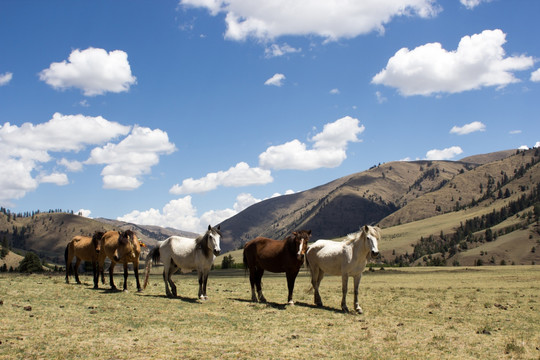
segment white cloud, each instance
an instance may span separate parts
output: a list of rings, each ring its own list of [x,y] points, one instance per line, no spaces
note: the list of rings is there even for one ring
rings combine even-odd
[[[538,143],[537,141],[533,147],[534,148],[539,148],[540,146],[540,141],[538,141]]]
[[[452,147],[441,150],[435,149],[431,150],[426,153],[426,160],[448,160],[453,158],[457,155],[461,154],[464,151],[458,146],[452,146]]]
[[[450,130],[450,133],[453,134],[464,135],[479,131],[485,131],[486,127],[484,123],[477,121],[472,122],[461,127],[455,126]]]
[[[335,88],[333,89],[331,89],[329,93],[333,95],[337,95],[341,93],[340,92],[339,89]]]
[[[288,142],[284,144],[270,147],[263,153],[259,155],[259,163],[262,168],[273,169],[285,169],[308,170],[318,169],[322,167],[331,168],[338,166],[346,159],[346,150],[349,142],[359,142],[357,135],[361,133],[365,130],[365,126],[359,126],[359,120],[347,116],[332,123],[325,124],[323,131],[315,135],[310,141],[314,143],[313,148],[308,150],[305,144],[296,139]]]
[[[3,74],[0,74],[0,86],[3,86],[8,84],[11,80],[13,76],[13,75],[11,72],[7,72]]]
[[[254,2],[250,0],[181,0],[180,4],[186,7],[207,8],[213,16],[224,13],[227,27],[225,37],[232,40],[241,41],[251,37],[260,40],[267,41],[281,36],[290,35],[297,36],[316,35],[330,41],[342,38],[351,38],[374,31],[384,33],[384,25],[390,22],[394,17],[403,16],[418,16],[424,18],[435,16],[440,10],[433,0],[368,0],[358,1],[336,0],[269,0],[262,2]]]
[[[520,150],[527,150],[530,148],[526,145],[523,145],[518,148]]]
[[[69,171],[73,172],[77,172],[82,171],[84,165],[80,162],[75,160],[71,161],[65,158],[63,158],[58,161],[57,160],[57,164],[63,166]]]
[[[79,215],[87,218],[91,218],[90,216],[91,212],[90,210],[84,209],[80,208],[82,209],[79,209],[76,213],[76,214],[80,214]]]
[[[376,91],[375,93],[377,100],[378,103],[381,104],[387,101],[387,98],[383,96],[381,92],[380,91]]]
[[[44,164],[53,160],[54,153],[65,152],[78,152],[87,146],[100,144],[129,132],[130,128],[107,120],[101,117],[92,117],[80,115],[63,115],[56,112],[49,121],[35,125],[31,123],[25,123],[19,126],[6,123],[0,126],[0,185],[0,203],[6,203],[11,199],[23,198],[27,192],[35,190],[40,183],[47,182],[59,185],[64,185],[68,183],[67,175],[56,172],[47,173],[43,168]],[[64,159],[57,162],[72,171],[76,170],[77,164]],[[32,173],[36,171],[40,173],[35,178]]]
[[[301,52],[301,49],[292,47],[286,43],[282,44],[284,45],[273,44],[266,48],[265,51],[265,56],[268,58],[283,56],[287,54],[296,53]]]
[[[177,150],[175,145],[169,142],[167,133],[159,129],[153,130],[145,127],[135,126],[127,137],[117,144],[109,143],[102,147],[95,148],[91,151],[90,158],[84,163],[91,164],[104,164],[106,165],[102,172],[104,188],[123,190],[132,190],[137,188],[143,183],[140,179],[142,175],[150,172],[151,167],[159,163],[159,155],[164,154],[169,154]]]
[[[277,73],[272,76],[272,77],[265,81],[264,85],[281,87],[283,84],[283,80],[285,80],[285,75],[280,73]]]
[[[132,75],[127,55],[124,51],[118,50],[107,52],[106,50],[97,48],[89,48],[82,51],[78,49],[72,51],[68,59],[61,62],[53,63],[48,68],[41,71],[39,75],[41,80],[45,82],[54,88],[62,90],[73,87],[82,90],[85,96],[90,96],[101,95],[107,92],[119,93],[128,91],[131,85],[136,84],[136,78]]]
[[[520,130],[512,130],[508,133],[512,135],[523,133],[522,132],[521,130]]]
[[[141,211],[135,210],[123,216],[117,218],[117,220],[146,225],[153,225],[165,227],[171,227],[187,231],[198,232],[202,230],[199,218],[196,215],[197,210],[191,203],[191,196],[185,196],[185,197],[173,200],[166,204],[161,211],[153,208],[145,211]]]
[[[534,82],[540,82],[540,68],[535,71],[531,73],[530,80]]]
[[[403,96],[420,95],[427,96],[440,93],[456,93],[491,86],[502,87],[519,81],[511,72],[529,69],[534,63],[533,58],[522,55],[518,56],[505,57],[505,52],[502,46],[506,41],[506,34],[498,30],[486,30],[479,34],[463,37],[455,51],[448,51],[442,48],[441,43],[431,43],[420,46],[412,50],[405,48],[400,49],[388,62],[386,68],[373,77],[372,83],[395,87]]]
[[[39,184],[40,183],[50,183],[55,184],[61,186],[66,185],[69,183],[67,175],[63,173],[54,172],[54,173],[42,175],[38,177]]]
[[[239,187],[253,185],[264,185],[273,181],[270,171],[259,168],[251,168],[246,162],[240,162],[235,166],[230,168],[226,171],[219,171],[214,173],[210,173],[199,179],[190,178],[183,180],[182,185],[176,184],[170,189],[170,193],[178,195],[183,194],[200,193],[213,190],[220,186],[231,187]]]
[[[472,9],[480,4],[480,3],[485,2],[489,2],[492,0],[460,0],[460,3],[469,9]]]

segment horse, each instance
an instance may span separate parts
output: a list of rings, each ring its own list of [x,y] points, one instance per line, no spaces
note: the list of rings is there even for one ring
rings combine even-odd
[[[75,236],[66,246],[64,255],[66,264],[66,278],[65,278],[67,285],[69,282],[69,275],[71,268],[73,257],[76,257],[76,263],[74,269],[74,274],[77,284],[81,284],[78,275],[78,269],[81,261],[87,261],[92,263],[93,278],[94,284],[94,288],[97,289],[98,285],[99,273],[101,273],[102,284],[104,281],[104,276],[103,271],[99,271],[97,267],[98,258],[101,247],[101,237],[103,236],[103,232],[96,231],[92,237],[84,236]]]
[[[314,289],[314,301],[317,306],[322,306],[322,301],[319,292],[319,286],[325,274],[342,276],[342,298],[341,307],[344,312],[349,312],[346,303],[346,298],[348,283],[348,277],[352,276],[354,280],[354,306],[356,311],[361,314],[363,311],[358,302],[358,289],[363,271],[369,258],[374,258],[379,255],[378,242],[380,239],[380,228],[366,225],[360,231],[348,235],[347,238],[340,242],[328,240],[319,240],[310,245],[306,253],[306,264],[310,271],[311,275],[311,282]]]
[[[168,238],[151,250],[146,259],[146,263],[145,278],[143,288],[146,288],[152,263],[156,264],[159,260],[164,264],[163,275],[164,284],[167,297],[177,297],[177,288],[175,284],[172,280],[172,275],[179,270],[183,273],[187,273],[197,269],[199,285],[198,298],[201,300],[208,300],[206,289],[209,272],[213,264],[215,257],[220,254],[220,239],[222,235],[220,230],[220,226],[212,227],[209,225],[207,231],[195,239],[177,236],[172,236]]]
[[[311,235],[311,230],[301,230],[295,231],[282,240],[276,240],[264,237],[258,237],[245,244],[243,252],[243,258],[244,266],[250,271],[250,280],[252,296],[252,301],[257,302],[257,297],[255,293],[255,287],[257,288],[258,302],[267,302],[262,292],[261,280],[265,270],[276,273],[286,272],[288,290],[288,305],[294,305],[293,299],[293,293],[295,281],[300,268],[303,264],[308,242]]]
[[[141,250],[141,244],[138,239],[136,234],[132,230],[127,230],[122,232],[116,231],[108,231],[101,237],[101,251],[99,255],[99,266],[102,270],[104,266],[105,258],[108,257],[111,261],[109,269],[110,282],[111,290],[117,290],[113,280],[113,272],[114,268],[117,263],[122,263],[124,268],[124,281],[123,290],[127,292],[128,263],[133,263],[133,267],[138,291],[142,291],[139,280],[138,268],[139,266],[139,257]]]

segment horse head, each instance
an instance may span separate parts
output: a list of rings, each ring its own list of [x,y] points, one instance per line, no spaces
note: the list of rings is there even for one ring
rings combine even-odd
[[[123,232],[119,232],[118,245],[113,257],[115,262],[117,262],[127,256],[132,258],[137,257],[135,253],[137,249],[140,251],[140,248],[138,248],[138,240],[136,234],[131,230],[127,230]]]
[[[369,254],[371,258],[375,258],[380,255],[379,254],[378,246],[378,242],[380,238],[380,230],[378,227],[374,227],[366,225],[365,225],[363,229],[364,235],[365,233],[366,244],[369,250]]]
[[[302,230],[298,231],[294,231],[292,234],[292,237],[288,237],[292,240],[289,240],[291,245],[291,250],[295,253],[298,260],[303,261],[308,246],[308,242],[311,235],[311,230]]]
[[[97,254],[99,254],[101,250],[101,238],[103,237],[104,233],[99,231],[96,231],[92,237],[92,243],[94,247]]]
[[[212,228],[211,225],[208,225],[208,229],[207,233],[208,239],[208,245],[212,250],[214,255],[217,256],[219,255],[221,251],[220,246],[220,237],[221,239],[220,224],[216,227]]]

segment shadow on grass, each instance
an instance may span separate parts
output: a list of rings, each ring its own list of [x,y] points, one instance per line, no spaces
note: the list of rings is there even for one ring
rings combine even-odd
[[[291,306],[287,303],[283,304],[279,304],[274,302],[270,302],[268,301],[264,303],[257,302],[253,302],[251,299],[229,298],[229,300],[247,303],[266,305],[267,307],[271,307],[280,310],[284,310]],[[319,306],[312,304],[301,302],[295,302],[293,306],[306,307],[306,308],[317,309],[338,313],[346,313],[342,311],[342,310],[325,306]]]
[[[178,300],[185,302],[192,303],[201,303],[198,298],[192,298],[183,296],[169,297],[167,295],[163,294],[158,295],[152,294],[146,294],[143,292],[137,293],[138,296],[147,297],[159,298],[163,299]]]

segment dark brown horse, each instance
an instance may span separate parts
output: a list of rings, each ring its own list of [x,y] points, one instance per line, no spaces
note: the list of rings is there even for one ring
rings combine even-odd
[[[244,246],[243,257],[244,264],[250,273],[250,280],[252,295],[252,301],[257,301],[257,297],[255,293],[255,286],[257,290],[258,300],[261,302],[266,302],[261,286],[261,280],[265,270],[276,273],[286,272],[288,290],[288,302],[290,306],[294,304],[292,299],[295,281],[300,268],[304,261],[304,257],[309,239],[311,235],[311,230],[302,230],[294,232],[283,240],[275,240],[263,237],[258,237],[250,241]]]
[[[101,270],[104,266],[105,258],[108,257],[111,262],[109,271],[111,290],[117,290],[113,280],[113,271],[116,264],[121,262],[124,266],[124,281],[123,290],[127,292],[128,263],[133,263],[133,267],[138,291],[142,291],[139,279],[138,271],[139,265],[139,258],[141,250],[141,245],[135,233],[129,229],[123,232],[113,231],[109,231],[104,234],[101,239],[101,251],[99,255],[99,266]]]
[[[69,283],[69,275],[71,268],[73,257],[75,257],[76,261],[74,269],[74,274],[76,282],[79,284],[81,283],[78,276],[78,271],[81,261],[87,261],[92,263],[94,288],[98,288],[99,273],[101,272],[102,283],[104,283],[104,276],[103,271],[98,271],[97,265],[99,253],[101,248],[101,238],[104,233],[96,231],[92,237],[84,236],[75,236],[67,245],[65,251],[66,273],[66,283]]]

